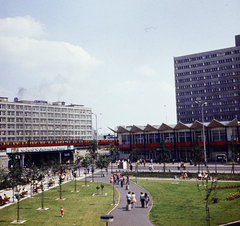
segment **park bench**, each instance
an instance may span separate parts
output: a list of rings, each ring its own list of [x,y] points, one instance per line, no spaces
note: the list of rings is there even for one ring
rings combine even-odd
[[[10,197],[9,197],[2,199],[2,201],[0,201],[0,205],[3,205],[10,202]]]
[[[26,197],[24,196],[27,195],[28,191],[23,191],[21,195],[21,199],[22,198]]]

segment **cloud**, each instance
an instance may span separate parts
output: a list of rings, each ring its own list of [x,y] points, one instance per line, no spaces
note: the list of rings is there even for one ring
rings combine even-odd
[[[44,24],[37,22],[30,16],[22,17],[0,19],[0,64],[4,66],[12,75],[2,72],[4,81],[11,80],[8,82],[23,83],[25,85],[19,84],[20,87],[25,86],[35,87],[27,90],[34,96],[41,95],[46,92],[53,92],[54,96],[63,90],[72,91],[71,86],[74,86],[78,83],[82,83],[83,80],[90,79],[95,71],[103,62],[93,57],[85,50],[79,46],[69,44],[68,42],[50,41],[41,37],[47,37]]]
[[[24,16],[26,17],[22,17],[8,18],[0,19],[0,35],[2,35],[10,37],[16,37],[20,38],[27,37],[38,37],[46,35],[45,30],[45,25],[36,21],[30,16]]]
[[[136,72],[144,76],[149,77],[154,77],[156,74],[155,70],[146,65],[142,65],[144,66],[141,66],[135,69],[135,73]]]

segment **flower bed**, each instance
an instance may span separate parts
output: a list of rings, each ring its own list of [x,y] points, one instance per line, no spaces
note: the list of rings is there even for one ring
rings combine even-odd
[[[217,190],[224,189],[238,188],[240,187],[240,184],[230,185],[228,184],[224,186],[220,186],[220,185],[216,188]]]
[[[240,198],[240,191],[239,191],[235,193],[230,193],[228,197],[227,196],[226,201],[230,201],[235,199]]]

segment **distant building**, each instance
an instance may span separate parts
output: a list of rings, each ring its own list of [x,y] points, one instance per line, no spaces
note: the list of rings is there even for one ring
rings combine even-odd
[[[203,145],[203,124],[198,121],[192,122],[194,123],[186,124],[179,122],[176,124],[168,125],[164,123],[160,125],[156,125],[136,126],[137,125],[129,126],[121,126],[117,127],[116,132],[118,134],[119,144],[120,158],[129,158],[130,152],[136,148],[139,150],[143,158],[147,160],[152,159],[157,160],[159,155],[158,144],[162,142],[166,142],[168,147],[172,150],[171,153],[170,158],[177,160],[181,160],[186,161],[194,158],[194,154],[192,150],[193,146],[195,145],[197,140],[202,147]],[[204,122],[205,132],[206,155],[208,160],[217,160],[217,156],[225,156],[229,159],[231,159],[231,152],[229,149],[229,143],[232,139],[240,141],[240,122],[236,119],[229,121],[220,122],[214,119],[210,122]]]
[[[14,102],[8,102],[8,98],[4,97],[0,97],[0,141],[17,141],[40,140],[62,140],[66,139],[71,140],[75,139],[90,140],[92,139],[92,112],[91,108],[84,107],[83,105],[77,105],[73,104],[69,105],[65,105],[65,102],[54,102],[50,104],[46,101],[34,100],[36,101],[19,100],[15,97]]]
[[[240,34],[235,37],[236,46],[234,47],[187,55],[186,56],[174,57],[175,77],[176,102],[177,116],[177,122],[190,123],[196,121],[194,120],[202,121],[202,108],[204,115],[204,121],[209,122],[215,119],[219,121],[229,121],[235,118],[240,119]],[[202,106],[201,105],[206,102],[206,105]]]

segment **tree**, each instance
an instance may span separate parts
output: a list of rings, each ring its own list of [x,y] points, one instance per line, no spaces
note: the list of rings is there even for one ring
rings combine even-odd
[[[103,168],[107,168],[109,164],[109,158],[106,157],[102,155],[100,155],[98,159],[95,163],[97,168],[100,168],[101,170],[101,177],[102,175],[102,170]]]
[[[59,166],[59,170],[58,173],[59,179],[60,193],[60,201],[62,198],[62,183],[64,179],[64,175],[63,175],[65,167],[63,167],[65,166],[60,164]]]
[[[233,139],[231,139],[231,141],[229,145],[229,149],[231,150],[232,164],[232,171],[234,175],[234,161],[237,157],[239,154],[240,150],[240,146],[238,141]]]
[[[85,185],[87,185],[87,176],[86,178],[87,171],[86,173],[87,168],[91,165],[92,160],[90,156],[85,156],[85,159],[84,157],[81,163],[81,166],[85,168],[85,174],[84,172],[85,176]]]
[[[9,171],[8,175],[10,182],[10,184],[13,190],[13,203],[14,201],[14,196],[16,197],[18,205],[17,206],[17,222],[21,221],[20,220],[20,202],[19,204],[21,197],[20,192],[22,188],[22,187],[25,183],[23,179],[24,168],[21,165],[20,167],[18,163],[15,159],[13,162],[13,164]],[[14,191],[15,189],[16,193],[14,195]]]
[[[159,153],[159,162],[163,162],[164,166],[163,168],[164,170],[164,174],[165,172],[165,163],[169,161],[169,157],[171,153],[171,149],[170,151],[169,146],[168,148],[165,141],[163,142],[158,144],[157,150]]]
[[[198,172],[200,172],[200,162],[202,161],[203,157],[203,150],[198,141],[199,140],[194,141],[196,142],[196,145],[193,146],[192,151],[194,154],[194,161],[195,167],[198,163]]]
[[[118,146],[117,146],[114,144],[110,144],[110,148],[109,153],[110,151],[110,155],[112,158],[112,160],[116,160],[118,158],[119,152]]]
[[[87,151],[89,152],[89,156],[93,159],[97,159],[96,158],[98,154],[97,152],[98,148],[98,145],[96,141],[94,140],[92,144],[93,145],[90,145]]]
[[[130,151],[130,155],[129,158],[130,158],[132,162],[137,162],[141,155],[140,150],[138,148],[134,148],[134,149]]]
[[[84,157],[80,155],[80,152],[78,151],[76,151],[74,155],[75,166],[79,169],[79,177],[80,175],[81,161],[82,161]]]
[[[14,187],[15,189],[18,185],[20,186],[24,185],[25,181],[24,183],[23,176],[24,169],[21,165],[20,167],[18,163],[15,159],[13,162],[13,164],[9,171],[8,176],[10,183],[10,185],[13,191],[13,198],[14,196]]]
[[[76,184],[77,170],[77,166],[75,165],[74,167],[73,176],[75,179],[75,193],[76,191]]]

